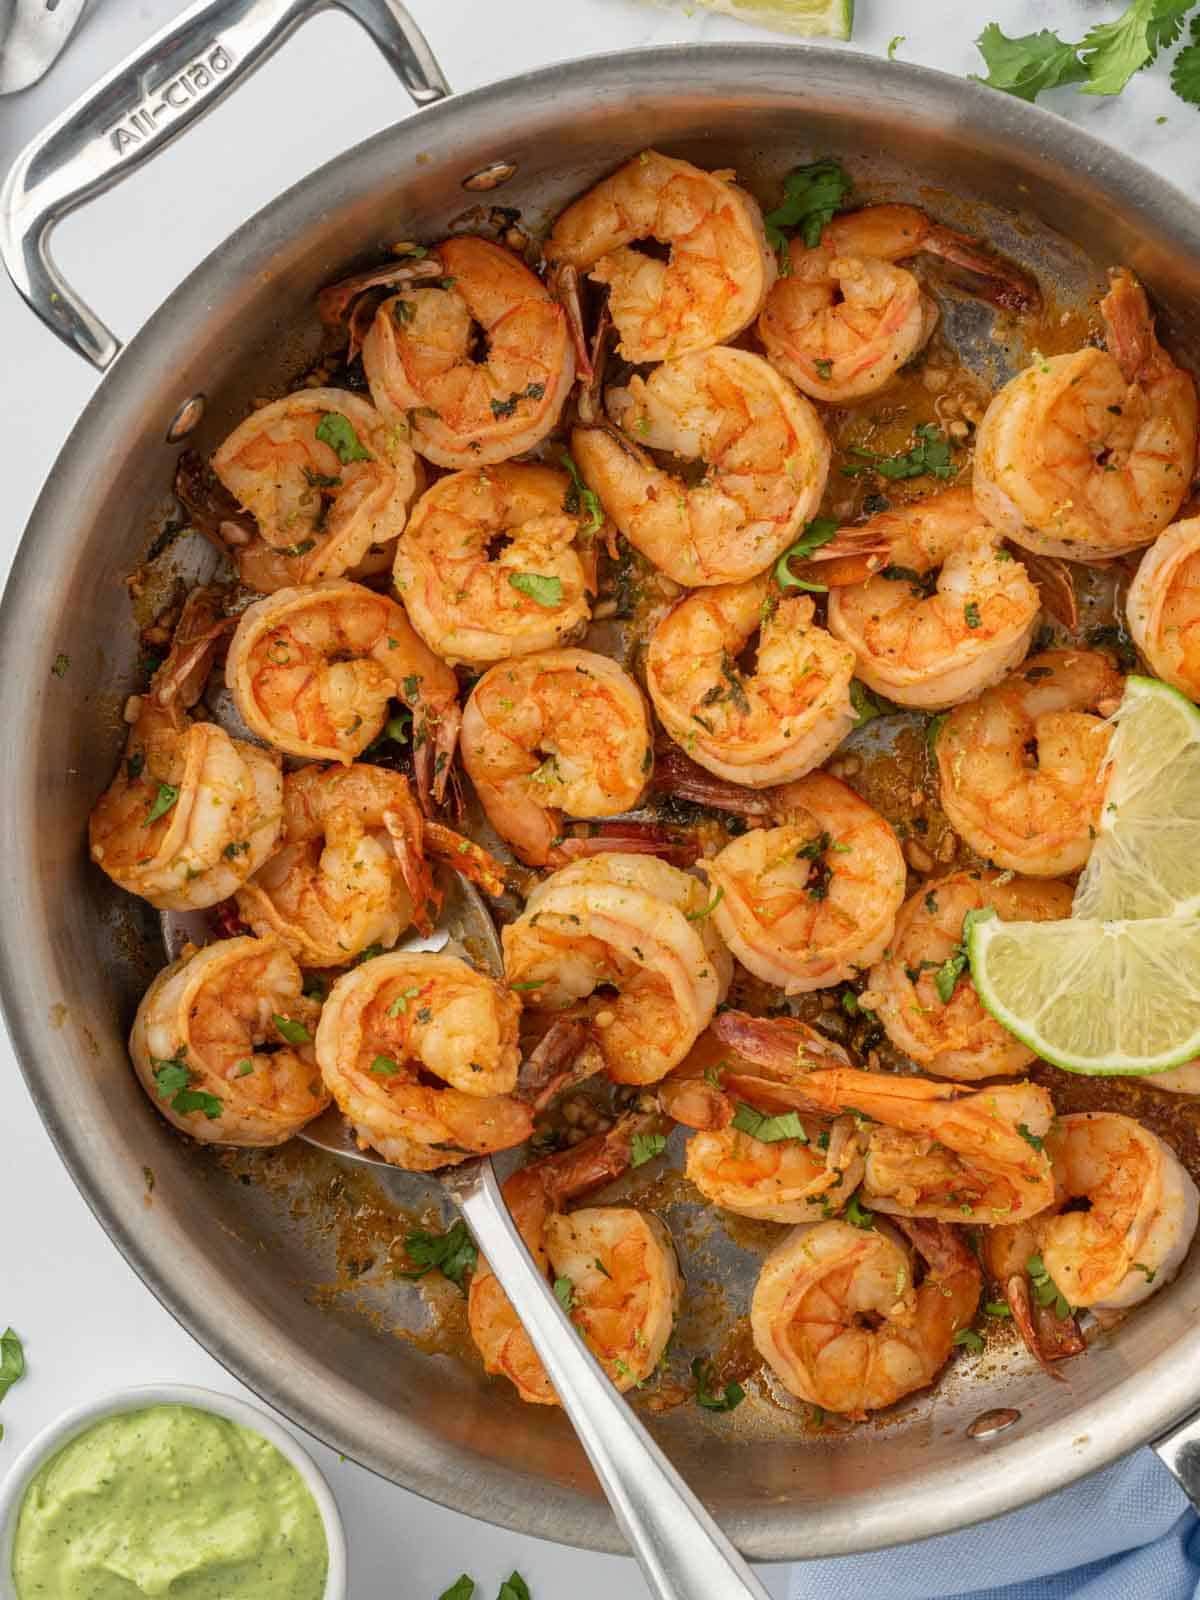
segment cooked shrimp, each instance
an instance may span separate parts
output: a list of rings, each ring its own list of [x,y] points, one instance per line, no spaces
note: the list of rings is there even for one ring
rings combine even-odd
[[[330,1099],[316,1067],[311,1039],[321,1007],[302,993],[303,974],[279,940],[245,936],[222,940],[171,964],[156,976],[139,1006],[130,1038],[130,1054],[139,1079],[157,1109],[173,1124],[201,1142],[251,1147],[283,1144],[326,1107]]]
[[[708,172],[648,149],[591,189],[559,216],[545,249],[551,265],[569,265],[608,287],[608,308],[620,337],[619,354],[632,363],[658,362],[727,343],[752,322],[762,308],[777,272],[757,203],[723,171]],[[670,247],[666,262],[631,247],[646,239]]]
[[[330,990],[316,1035],[316,1054],[325,1082],[360,1143],[398,1167],[418,1172],[461,1163],[467,1156],[503,1150],[524,1142],[532,1128],[532,1111],[513,1097],[519,1062],[517,1035],[520,1004],[515,995],[457,958],[446,954],[392,953],[372,958],[339,977]]]
[[[203,689],[216,640],[227,625],[218,619],[213,595],[200,588],[187,600],[168,658],[156,672],[148,691],[137,700],[122,762],[110,786],[94,807],[89,823],[91,858],[121,887],[163,910],[199,910],[224,900],[271,855],[282,825],[282,781],[278,756],[246,741],[236,740],[215,724],[190,719],[185,708],[195,703]]]
[[[579,818],[607,818],[634,807],[646,784],[652,761],[648,715],[643,698],[634,680],[611,659],[586,650],[565,649],[530,655],[491,667],[475,685],[463,712],[462,759],[491,824],[528,865],[545,866],[565,859],[560,852],[564,815]]]
[[[795,1034],[783,1025],[727,1011],[715,1020],[714,1033],[759,1067],[769,1061],[780,1078],[724,1073],[724,1091],[761,1109],[831,1117],[851,1113],[866,1120],[867,1151],[863,1193],[872,1207],[896,1215],[995,1223],[1021,1220],[1048,1206],[1054,1194],[1050,1159],[1040,1146],[1055,1115],[1048,1091],[1027,1082],[998,1084],[978,1091],[968,1085],[834,1067],[816,1071],[798,1070]]]
[[[553,430],[574,380],[575,364],[566,315],[537,277],[507,248],[482,238],[466,236],[448,239],[435,249],[446,275],[436,286],[409,286],[379,308],[362,347],[363,363],[375,405],[390,422],[407,422],[416,451],[442,467],[484,467],[530,450]],[[481,335],[485,350],[477,358],[476,339]]]
[[[560,1285],[573,1322],[620,1392],[651,1376],[670,1337],[683,1286],[670,1237],[657,1219],[629,1207],[603,1206],[564,1214],[565,1202],[615,1177],[629,1165],[631,1132],[639,1119],[625,1117],[609,1131],[518,1171],[504,1184],[504,1197],[517,1227],[540,1268]],[[529,1404],[557,1404],[557,1397],[524,1329],[485,1259],[480,1258],[469,1291],[468,1315],[471,1334],[489,1373],[506,1375]]]
[[[977,869],[927,881],[903,904],[888,951],[872,969],[860,1004],[875,1013],[895,1047],[930,1072],[962,1081],[1016,1075],[1035,1059],[1035,1054],[992,1018],[979,1001],[963,953],[967,917],[988,906],[1004,921],[1065,920],[1071,913],[1072,891],[1067,884]]]
[[[602,986],[617,991],[594,997],[586,1008],[590,1035],[611,1077],[621,1083],[657,1082],[686,1056],[728,989],[732,964],[707,915],[709,892],[697,879],[654,857],[613,853],[571,863],[540,883],[529,897],[523,915],[501,931],[508,982],[527,992],[530,1003],[559,1011],[576,1007]]]
[[[971,1325],[983,1283],[977,1261],[956,1233],[945,1225],[927,1222],[901,1224],[926,1269],[918,1287],[914,1255],[897,1230],[877,1226],[867,1231],[839,1220],[795,1228],[765,1262],[755,1287],[750,1316],[755,1346],[788,1392],[827,1410],[857,1418],[884,1408],[932,1382],[952,1354],[956,1332]]]
[[[756,976],[794,995],[834,984],[875,962],[888,944],[904,894],[906,868],[899,843],[890,825],[843,782],[817,771],[780,791],[775,800],[787,820],[780,826],[746,832],[703,865],[718,899],[711,915],[718,931],[740,962]]]
[[[277,935],[297,961],[306,966],[343,966],[373,945],[390,949],[410,924],[428,934],[440,910],[441,896],[435,888],[427,856],[444,860],[496,892],[503,887],[503,870],[481,848],[443,826],[425,823],[404,776],[387,769],[358,762],[350,767],[308,765],[284,779],[284,831],[280,850],[238,891],[238,914],[256,933]]]
[[[417,637],[399,604],[350,581],[332,579],[303,588],[282,590],[246,608],[229,645],[226,679],[240,714],[252,732],[290,755],[351,763],[382,730],[392,696],[400,699],[412,710],[416,770],[421,797],[442,796],[456,745],[460,720],[455,675]]]
[[[941,804],[952,826],[978,854],[1002,867],[1037,877],[1057,877],[1082,867],[1090,852],[1103,798],[1104,766],[1112,729],[1102,717],[1120,702],[1124,682],[1105,654],[1059,648],[1028,658],[1020,669],[970,702],[951,711],[936,736],[935,753],[939,772]]]
[[[865,1167],[860,1138],[853,1118],[846,1116],[825,1124],[812,1118],[802,1123],[805,1138],[793,1137],[766,1142],[733,1127],[696,1133],[687,1143],[685,1174],[706,1198],[723,1209],[754,1218],[784,1223],[815,1221],[839,1212],[864,1178]]]
[[[1115,1312],[1143,1301],[1177,1274],[1196,1230],[1200,1201],[1195,1185],[1169,1146],[1130,1117],[1108,1112],[1085,1112],[1062,1116],[1044,1140],[1054,1168],[1054,1203],[1018,1229],[997,1229],[988,1250],[1011,1264],[1037,1252],[1051,1281],[1070,1306]]]
[[[1155,1088],[1175,1093],[1190,1095],[1200,1095],[1200,1058],[1186,1063],[1179,1067],[1152,1074],[1135,1075],[1136,1080]]]
[[[423,483],[423,471],[407,439],[407,431],[385,421],[370,403],[348,391],[331,388],[302,389],[255,411],[233,431],[212,457],[212,466],[221,482],[254,517],[262,542],[286,561],[291,583],[300,584],[343,575],[363,561],[372,547],[393,543],[404,527],[409,508]]]
[[[1110,558],[1150,543],[1171,522],[1189,489],[1196,459],[1197,399],[1193,378],[1177,366],[1158,341],[1144,290],[1127,270],[1112,272],[1110,289],[1100,306],[1107,333],[1108,351],[1088,347],[1073,354],[1038,359],[993,398],[977,434],[974,473],[976,500],[985,518],[1018,544],[1034,551],[1081,561]]]
[[[840,215],[825,225],[819,245],[810,249],[798,236],[789,242],[787,274],[774,285],[757,327],[772,364],[806,393],[835,404],[874,394],[928,342],[938,322],[938,307],[912,273],[894,264],[923,252],[941,256],[983,278],[982,295],[1000,305],[1029,311],[1039,300],[1036,284],[1012,265],[979,249],[979,241],[940,225],[914,206],[887,203]]]
[[[856,719],[848,688],[855,669],[855,655],[813,622],[814,604],[809,596],[778,597],[766,576],[742,584],[712,587],[687,595],[657,624],[650,638],[646,662],[647,687],[664,729],[696,762],[723,778],[758,788],[783,783],[802,776],[827,758],[853,728]],[[758,641],[753,672],[743,671],[738,660],[757,631]]]
[[[572,484],[565,473],[536,464],[505,464],[445,476],[422,496],[396,549],[394,580],[414,627],[430,648],[449,663],[483,664],[551,648],[589,619],[588,574],[579,547],[580,519],[564,510]]]
[[[998,680],[1025,657],[1040,609],[1039,593],[1022,564],[999,547],[999,534],[981,525],[969,490],[955,488],[879,518],[887,521],[891,548],[890,564],[861,584],[830,588],[827,625],[834,636],[851,646],[857,658],[856,673],[870,688],[903,705],[935,710],[956,704]]]
[[[1127,596],[1127,614],[1130,633],[1156,675],[1191,698],[1200,701],[1200,518],[1191,518],[1169,526],[1143,556]]]
[[[651,562],[678,583],[691,587],[742,581],[765,571],[797,537],[819,508],[829,467],[831,448],[814,408],[760,357],[741,350],[722,348],[668,362],[606,394],[607,410],[623,432],[604,426],[576,428],[571,446],[580,471],[622,533]],[[656,465],[639,444],[705,464],[704,478],[691,484]]]

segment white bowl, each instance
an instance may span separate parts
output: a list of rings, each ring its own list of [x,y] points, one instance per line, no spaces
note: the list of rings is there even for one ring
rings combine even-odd
[[[323,1600],[347,1600],[347,1553],[341,1517],[328,1483],[307,1451],[287,1431],[257,1407],[211,1390],[175,1384],[157,1384],[124,1389],[73,1409],[45,1428],[20,1452],[0,1487],[0,1600],[17,1600],[12,1574],[12,1552],[19,1512],[27,1485],[44,1462],[93,1424],[114,1415],[158,1405],[185,1405],[221,1416],[262,1435],[296,1467],[319,1509],[326,1536],[329,1564]]]

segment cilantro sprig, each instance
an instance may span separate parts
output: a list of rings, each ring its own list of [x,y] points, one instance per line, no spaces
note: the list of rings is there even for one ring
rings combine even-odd
[[[414,1264],[413,1268],[399,1273],[400,1277],[412,1280],[418,1280],[435,1269],[457,1286],[462,1294],[467,1294],[464,1279],[467,1272],[474,1271],[478,1260],[478,1251],[463,1221],[459,1219],[443,1234],[436,1234],[421,1230],[410,1231],[405,1238],[404,1245],[407,1256]]]
[[[987,25],[976,42],[989,72],[976,80],[1032,103],[1045,90],[1075,84],[1083,94],[1106,96],[1120,95],[1134,74],[1154,64],[1162,50],[1178,42],[1190,13],[1192,40],[1177,56],[1171,75],[1172,88],[1186,102],[1200,106],[1200,16],[1194,15],[1198,0],[1132,0],[1118,18],[1093,25],[1080,41],[1071,42],[1048,29],[1009,38],[995,22]]]
[[[730,1380],[719,1393],[712,1388],[715,1374],[713,1363],[697,1356],[691,1364],[691,1371],[696,1384],[695,1400],[704,1409],[716,1412],[728,1412],[734,1410],[745,1397],[745,1391],[736,1381]]]
[[[930,475],[947,482],[955,473],[950,441],[935,423],[920,423],[914,429],[914,443],[910,449],[888,458],[861,447],[851,447],[851,453],[858,460],[843,465],[841,471],[844,476],[856,478],[869,470],[890,481],[910,479]]]
[[[783,228],[797,228],[807,248],[815,248],[820,244],[823,231],[836,212],[845,208],[853,187],[851,180],[836,160],[826,159],[795,168],[784,179],[784,199],[777,208],[765,216],[764,221],[768,242],[782,254],[787,246]]]

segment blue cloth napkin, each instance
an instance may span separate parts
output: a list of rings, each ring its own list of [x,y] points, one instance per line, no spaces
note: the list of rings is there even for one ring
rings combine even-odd
[[[1073,1486],[1008,1516],[956,1533],[860,1556],[801,1563],[792,1569],[789,1600],[968,1600],[1200,1600],[1200,1522],[1173,1478],[1149,1450],[1142,1450]]]

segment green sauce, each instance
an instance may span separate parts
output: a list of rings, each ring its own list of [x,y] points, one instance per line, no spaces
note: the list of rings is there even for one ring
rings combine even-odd
[[[328,1548],[319,1508],[295,1467],[262,1435],[208,1412],[182,1405],[163,1405],[113,1416],[88,1428],[39,1469],[22,1500],[13,1549],[13,1579],[19,1600],[138,1600],[141,1596],[185,1600],[321,1600],[326,1584]]]

